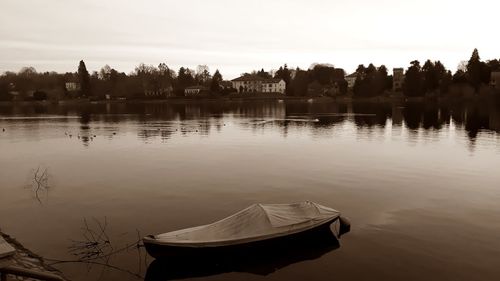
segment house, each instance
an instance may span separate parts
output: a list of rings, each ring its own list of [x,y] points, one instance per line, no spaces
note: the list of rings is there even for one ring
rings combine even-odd
[[[347,81],[348,85],[348,89],[352,89],[354,87],[356,79],[358,75],[358,74],[359,73],[355,72],[349,75],[345,76],[345,80]]]
[[[494,88],[495,89],[500,89],[500,71],[493,71],[491,72],[490,81],[490,86]]]
[[[78,91],[82,88],[80,88],[80,83],[76,82],[66,82],[65,85],[65,87],[68,92]]]
[[[405,76],[404,73],[404,69],[402,68],[393,68],[393,91],[400,91],[402,90]]]
[[[233,84],[232,83],[231,81],[223,80],[225,81],[221,81],[219,86],[220,86],[221,89],[231,89]]]
[[[209,92],[209,90],[207,87],[201,86],[192,86],[185,88],[184,92],[185,96],[198,96],[203,95]]]
[[[247,92],[262,92],[262,82],[263,78],[260,77],[255,75],[244,75],[235,79],[231,80],[233,88],[235,88],[236,89],[238,93]]]
[[[279,93],[284,94],[286,89],[286,82],[282,79],[273,79],[263,78],[259,76],[255,75],[244,75],[235,79],[231,80],[233,88],[237,90],[238,93],[247,92],[275,93]]]
[[[165,98],[173,96],[173,87],[171,86],[167,86],[169,87],[166,87],[154,90],[145,90],[144,93],[145,97],[152,98]]]
[[[285,93],[286,85],[285,81],[282,79],[266,79],[262,81],[262,92],[265,93],[279,93],[283,94]]]

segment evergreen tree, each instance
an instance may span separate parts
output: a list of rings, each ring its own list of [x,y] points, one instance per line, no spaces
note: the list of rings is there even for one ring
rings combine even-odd
[[[262,69],[255,74],[260,77],[265,79],[269,79],[273,77],[267,72],[263,69]]]
[[[440,94],[443,95],[449,91],[449,88],[450,86],[453,82],[453,77],[451,71],[448,71],[443,74],[440,85]]]
[[[220,91],[220,85],[223,80],[222,76],[219,71],[218,69],[217,69],[214,74],[211,81],[210,90],[215,93],[216,93]]]
[[[388,82],[388,75],[387,68],[383,65],[378,68],[370,63],[366,69],[363,65],[359,65],[356,71],[357,76],[353,90],[355,96],[360,97],[371,97],[381,95],[383,95],[385,90],[389,87]]]
[[[481,83],[481,63],[479,54],[477,49],[474,49],[474,50],[467,64],[467,79],[470,84],[477,90],[478,90]]]
[[[424,89],[426,92],[430,92],[436,89],[439,85],[438,76],[436,72],[435,65],[431,60],[427,60],[422,68],[422,72],[424,79]]]
[[[423,88],[423,82],[420,63],[416,60],[411,62],[411,65],[406,72],[405,78],[403,86],[403,92],[406,96],[411,97],[423,96],[424,93]]]
[[[86,68],[86,66],[83,60],[82,59],[79,63],[78,72],[78,77],[80,85],[81,91],[82,96],[89,96],[91,93],[90,80],[90,76]]]
[[[291,77],[291,73],[287,66],[287,64],[285,64],[284,67],[280,67],[278,71],[277,70],[274,77],[277,78],[283,79],[286,85],[286,93],[289,94],[292,92],[291,88],[289,87],[290,85]]]
[[[388,74],[388,70],[386,66],[385,65],[381,65],[378,70],[379,74],[383,84],[383,90],[391,90],[393,86],[392,79]]]
[[[293,94],[296,96],[306,96],[307,94],[309,82],[309,76],[307,71],[301,70],[297,67],[295,76],[292,80],[290,85],[293,90]]]
[[[181,67],[179,70],[178,74],[177,79],[176,91],[178,95],[183,95],[184,93],[185,88],[194,85],[196,82],[191,70],[187,68]]]

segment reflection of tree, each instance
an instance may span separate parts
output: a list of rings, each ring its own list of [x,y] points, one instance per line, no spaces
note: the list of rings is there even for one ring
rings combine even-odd
[[[89,124],[91,120],[91,113],[87,110],[83,110],[80,114],[80,118],[79,120],[81,124],[80,128],[80,132],[78,136],[78,138],[83,142],[84,146],[88,146],[89,142],[90,141],[92,137],[90,134],[90,128]]]
[[[384,128],[388,119],[391,118],[392,112],[392,108],[391,104],[385,103],[353,103],[352,108],[354,116],[354,122],[358,128],[366,127],[370,128],[374,126],[378,126]]]
[[[406,125],[409,129],[416,130],[420,127],[422,111],[422,109],[420,105],[415,103],[410,103],[405,105],[405,107],[403,111],[404,120]]]
[[[478,108],[473,108],[469,111],[467,111],[465,126],[465,130],[466,130],[470,139],[475,139],[481,129],[489,129],[489,118],[488,114],[484,112],[480,112]]]
[[[79,116],[78,132],[67,132],[74,138],[78,138],[86,147],[94,140],[95,129],[99,130],[102,123],[106,123],[106,135],[110,136],[111,124],[118,124],[111,128],[115,131],[123,124],[129,122],[144,124],[136,130],[138,138],[146,140],[157,138],[168,140],[174,135],[210,135],[213,129],[222,130],[228,119],[235,118],[240,127],[250,129],[256,132],[263,132],[276,129],[283,136],[287,136],[291,129],[310,130],[313,135],[329,136],[328,132],[340,123],[352,121],[358,129],[378,127],[384,128],[388,119],[392,119],[392,126],[403,124],[412,132],[420,130],[440,130],[453,122],[456,128],[465,130],[471,140],[477,137],[481,130],[500,132],[500,105],[489,101],[464,101],[388,102],[343,102],[325,101],[309,103],[297,100],[286,100],[279,102],[272,100],[257,100],[253,101],[225,100],[179,102],[173,100],[166,103],[139,103],[75,104],[23,106],[17,106],[6,108],[0,107],[0,111],[8,115],[22,115],[31,116],[41,114],[64,116]],[[25,123],[36,125],[44,121],[26,119]],[[317,120],[314,122],[299,122],[288,119],[306,119]],[[39,126],[32,126],[31,134],[36,135]]]
[[[43,204],[41,196],[44,192],[46,200],[48,198],[49,182],[49,177],[48,170],[47,168],[43,168],[39,166],[36,170],[33,171],[32,178],[32,182],[31,186],[33,190],[35,197],[40,204]]]
[[[458,103],[453,103],[406,103],[403,112],[404,120],[406,125],[409,129],[416,130],[420,128],[427,130],[433,129],[440,130],[445,126],[449,124],[451,119],[458,128],[462,127],[466,132],[470,141],[474,141],[481,130],[490,130],[498,132],[497,126],[500,121],[498,121],[498,109],[486,103],[480,102],[462,102]]]

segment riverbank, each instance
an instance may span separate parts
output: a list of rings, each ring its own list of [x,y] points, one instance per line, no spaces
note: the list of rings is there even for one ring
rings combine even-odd
[[[0,229],[0,237],[2,238],[16,250],[14,254],[10,256],[0,259],[3,264],[7,264],[21,269],[33,271],[43,274],[47,274],[52,275],[58,277],[62,280],[68,280],[63,276],[61,272],[46,263],[44,259],[40,256],[34,253],[25,247],[14,238],[4,233]],[[33,278],[10,275],[9,273],[6,280],[38,280]]]
[[[158,99],[127,99],[105,100],[75,99],[70,100],[50,101],[1,101],[0,106],[13,106],[36,105],[66,105],[89,104],[111,104],[134,103],[170,103],[174,104],[179,103],[217,102],[238,102],[253,101],[300,102],[316,103],[327,102],[352,103],[360,102],[363,103],[380,103],[403,102],[456,102],[465,101],[488,100],[500,100],[500,97],[493,95],[481,96],[462,98],[458,97],[415,97],[393,96],[380,96],[363,98],[348,96],[326,97],[306,97],[284,96],[277,97],[273,96],[266,97],[262,96],[236,97],[193,98],[186,98],[182,97],[178,98]]]

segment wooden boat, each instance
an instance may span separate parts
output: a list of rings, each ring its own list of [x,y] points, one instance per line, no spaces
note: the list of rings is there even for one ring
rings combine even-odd
[[[350,230],[349,222],[345,218],[341,218],[339,211],[311,202],[307,201],[293,204],[255,204],[226,218],[210,224],[175,231],[157,235],[149,235],[142,239],[148,253],[155,258],[177,258],[197,256],[204,257],[230,255],[235,252],[244,251],[263,246],[270,247],[283,242],[290,243],[309,237],[314,233],[329,228],[331,223],[339,221],[339,237]]]

